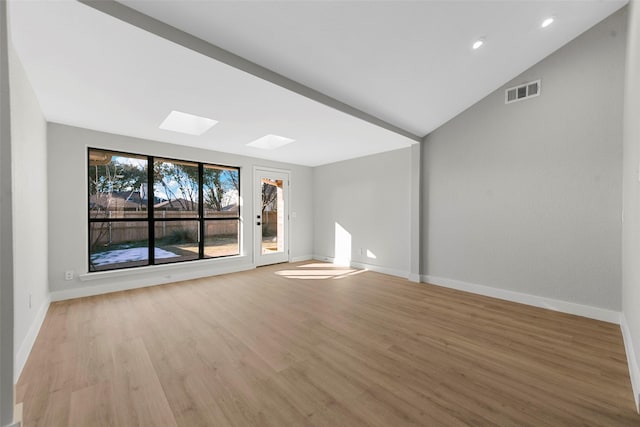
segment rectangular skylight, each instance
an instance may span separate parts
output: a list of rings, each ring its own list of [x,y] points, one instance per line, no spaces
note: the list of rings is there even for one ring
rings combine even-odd
[[[175,110],[170,113],[160,125],[159,128],[166,130],[193,135],[201,135],[219,122],[209,118],[194,115],[187,113],[176,111]]]
[[[270,134],[260,138],[245,145],[253,147],[270,150],[278,148],[293,142],[296,140],[284,137]]]

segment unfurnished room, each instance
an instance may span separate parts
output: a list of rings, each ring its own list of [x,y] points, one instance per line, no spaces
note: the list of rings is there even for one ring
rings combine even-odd
[[[604,426],[640,426],[640,5],[637,0],[272,1],[90,0],[0,0],[0,426]]]

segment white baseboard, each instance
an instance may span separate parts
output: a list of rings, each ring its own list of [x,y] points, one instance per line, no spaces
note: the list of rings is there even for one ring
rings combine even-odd
[[[290,262],[294,263],[295,262],[309,261],[313,259],[313,255],[308,254],[310,255],[305,255],[293,257],[291,258]]]
[[[56,291],[51,292],[51,301],[59,301],[76,298],[99,295],[109,293],[146,287],[200,278],[243,271],[254,269],[256,265],[250,264],[243,264],[241,265],[232,265],[210,269],[173,271],[169,274],[165,272],[158,275],[142,277],[136,275],[136,278],[128,279],[122,275],[116,276],[110,279],[109,283],[86,286]],[[125,270],[118,270],[119,273]]]
[[[637,411],[640,413],[640,367],[638,364],[638,360],[635,353],[631,332],[623,312],[620,316],[620,324],[626,352],[629,369],[630,378]]]
[[[408,278],[409,274],[408,272],[396,269],[365,263],[352,260],[348,262],[341,262],[332,257],[319,255],[313,255],[314,260],[322,261],[336,264],[337,265],[346,265],[355,268],[363,269],[381,273],[403,278]]]
[[[496,298],[548,309],[617,324],[620,324],[620,312],[586,305],[532,295],[488,286],[464,282],[457,280],[427,275],[422,275],[422,282]]]
[[[350,265],[355,268],[365,269],[376,272],[390,275],[406,279],[410,276],[408,272],[396,269],[366,263],[355,261],[351,261]]]
[[[335,258],[325,256],[314,254],[313,256],[312,254],[312,259],[317,261],[333,263],[335,262]]]
[[[408,280],[416,283],[420,283],[421,281],[421,277],[419,274],[411,273],[410,273],[408,277]]]
[[[24,404],[25,403],[21,402],[14,405],[14,415],[13,419],[15,424],[13,425],[20,425],[21,422],[22,424],[23,418],[23,408]],[[15,399],[15,391],[14,392],[14,401]],[[15,386],[14,385],[14,390],[15,390]]]
[[[335,259],[337,258],[326,256],[313,254],[315,255],[312,256],[313,260],[314,260],[331,263],[337,266],[350,266],[350,263],[339,260]]]
[[[16,353],[14,363],[15,363],[14,370],[14,383],[17,383],[31,351],[47,313],[51,300],[49,295],[41,305],[24,339],[20,345]]]

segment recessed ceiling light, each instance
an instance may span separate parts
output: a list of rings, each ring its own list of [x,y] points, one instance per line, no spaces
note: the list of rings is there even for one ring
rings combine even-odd
[[[475,41],[472,46],[473,49],[476,50],[481,47],[484,43],[484,39],[479,39]]]
[[[166,130],[193,135],[201,135],[219,122],[209,118],[194,115],[173,110],[160,125],[158,128]]]
[[[546,28],[547,27],[553,23],[555,19],[554,17],[549,17],[545,19],[544,19],[541,25],[542,28]]]
[[[270,150],[278,148],[293,142],[296,141],[293,139],[275,135],[267,135],[245,145],[253,147]]]

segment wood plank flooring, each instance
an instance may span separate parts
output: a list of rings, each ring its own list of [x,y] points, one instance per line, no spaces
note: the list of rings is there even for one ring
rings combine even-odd
[[[312,262],[264,267],[251,271],[56,303],[52,304],[17,387],[17,402],[23,402],[24,426],[483,426],[640,426],[640,417],[636,414],[619,326],[387,276]]]

